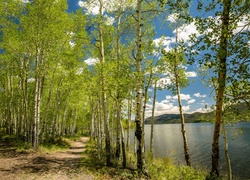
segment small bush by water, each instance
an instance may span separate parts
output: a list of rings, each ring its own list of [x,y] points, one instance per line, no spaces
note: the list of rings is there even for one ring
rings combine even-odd
[[[148,169],[151,179],[159,180],[160,179],[173,180],[177,179],[176,180],[184,179],[182,180],[204,180],[208,174],[205,170],[200,170],[194,169],[188,166],[175,166],[171,159],[167,158],[160,158],[158,159],[154,159],[150,161],[152,162],[147,164]]]
[[[209,173],[205,170],[194,169],[190,167],[186,166],[176,166],[171,159],[167,158],[162,158],[156,159],[152,158],[148,152],[147,156],[147,160],[146,167],[148,172],[149,178],[143,175],[141,176],[136,169],[136,158],[133,152],[129,152],[127,155],[127,168],[122,168],[121,162],[115,163],[113,167],[109,167],[105,166],[105,154],[102,154],[100,160],[98,159],[97,150],[93,142],[89,142],[86,147],[85,153],[88,157],[84,159],[82,163],[82,167],[86,170],[95,175],[96,179],[141,179],[164,180],[205,180]]]

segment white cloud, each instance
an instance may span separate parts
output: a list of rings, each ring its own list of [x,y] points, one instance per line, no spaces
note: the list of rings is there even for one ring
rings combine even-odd
[[[178,28],[178,41],[181,40],[185,41],[183,42],[188,42],[190,40],[189,36],[193,34],[196,34],[196,36],[200,36],[199,32],[197,30],[194,22],[190,23],[192,24],[185,24]],[[172,32],[176,34],[176,29]]]
[[[184,24],[180,27],[178,29],[178,41],[182,40],[187,43],[190,39],[189,36],[193,34],[196,34],[196,36],[200,36],[201,35],[197,30],[195,24],[195,22],[190,23],[192,24]],[[171,45],[173,46],[176,42],[176,38],[174,37],[164,37],[163,35],[163,37],[155,39],[154,42],[156,47],[163,46],[164,50],[167,52],[172,49]],[[176,14],[174,14],[167,17],[170,22],[175,22],[176,16]],[[172,32],[175,34],[176,34],[177,30],[176,29]]]
[[[242,20],[237,23],[237,28],[233,30],[233,34],[239,33],[239,32],[247,30],[249,27],[249,17],[245,16],[244,17],[243,15]]]
[[[156,102],[155,105],[155,116],[161,115],[164,114],[179,114],[179,106],[177,105],[172,104],[174,103],[169,103],[163,102],[166,100],[164,100],[160,102]],[[146,117],[150,117],[152,114],[152,106],[153,105],[149,104],[148,103],[146,113]],[[186,111],[190,110],[190,107],[189,106],[182,106],[183,113],[184,112],[188,112]]]
[[[194,99],[190,99],[192,100],[188,100],[187,103],[188,104],[192,104],[197,100]]]
[[[209,104],[204,101],[206,100],[203,100],[199,103],[198,104],[204,107],[207,107],[208,105]]]
[[[105,20],[107,25],[111,25],[109,26],[113,25],[114,21],[115,23],[115,18],[111,17],[107,15],[104,15]]]
[[[195,33],[196,37],[203,35],[199,33],[196,27],[195,22],[193,22],[189,24],[184,24],[180,27],[178,29],[178,41],[182,40],[189,45],[190,45],[189,39],[190,40],[189,36]],[[175,44],[176,39],[174,38],[176,37],[160,37],[162,38],[155,39],[154,42],[156,47],[163,46],[163,47],[165,50],[167,52],[172,49],[171,45]],[[249,27],[249,17],[245,16],[243,16],[241,20],[241,21],[238,22],[237,25],[236,29],[233,30],[233,34],[235,34],[239,32],[247,30]],[[210,34],[210,40],[217,43],[219,42],[218,40],[218,36],[211,32],[215,31],[209,27],[208,29],[206,29],[204,34]],[[216,26],[220,26],[221,22],[221,20],[220,16],[215,17],[209,16],[208,19],[211,19],[215,21]],[[169,15],[167,20],[173,23],[176,21],[177,15],[175,14]],[[176,28],[173,32],[175,35],[177,31],[177,29]],[[195,49],[192,51],[196,51]]]
[[[199,108],[193,111],[189,112],[186,113],[191,114],[196,112],[203,113],[209,112],[212,110],[209,108],[205,109],[207,108]]]
[[[165,104],[165,103],[160,102],[156,102],[156,108],[158,111],[162,111],[172,109],[174,107],[172,103]]]
[[[164,78],[161,78],[157,81],[156,86],[161,88],[165,88],[166,86],[171,84],[171,80],[167,77],[162,77]]]
[[[168,100],[166,96],[166,99],[162,101],[161,102],[165,104],[167,104],[171,102],[171,101]]]
[[[170,14],[167,19],[169,21],[172,23],[176,22],[176,21],[178,18],[178,14],[176,13],[172,14]]]
[[[188,94],[180,94],[181,100],[183,100],[187,101],[191,99],[191,96]],[[172,99],[178,99],[178,96],[176,95],[172,97],[174,98]]]
[[[163,49],[167,52],[171,50],[172,49],[171,45],[175,43],[175,37],[167,37],[163,36],[161,37],[153,40],[153,41],[155,45],[155,47],[160,47],[161,45]]]
[[[99,12],[99,2],[97,1],[93,1],[92,3],[86,2],[80,0],[79,2],[78,0],[78,4],[81,8],[85,8],[86,9],[86,13],[89,14],[97,15]]]
[[[202,95],[199,93],[195,93],[193,96],[200,98],[204,98],[208,96],[206,94]]]
[[[110,12],[115,11],[119,8],[119,7],[123,9],[127,7],[136,7],[136,1],[134,0],[102,0],[103,7],[103,14],[106,11]],[[99,1],[95,0],[89,1],[85,1],[79,0],[78,3],[78,4],[81,8],[85,8],[87,13],[90,14],[96,15],[100,12],[99,11],[100,6]]]
[[[29,3],[29,0],[20,0],[24,3]]]
[[[164,114],[179,114],[179,106],[177,102],[175,101],[179,98],[176,96],[166,95],[164,100],[160,101],[161,102],[156,101],[155,106],[155,116],[161,115]],[[211,109],[206,107],[208,105],[203,99],[199,104],[198,102],[200,108],[190,111],[191,109],[191,104],[195,103],[196,101],[194,98],[193,100],[189,94],[181,94],[181,99],[187,101],[187,105],[182,107],[183,112],[188,114],[198,112],[204,113],[205,112],[211,111]],[[147,104],[146,113],[146,117],[151,117],[152,113],[152,101],[151,101]],[[196,94],[202,96],[198,93],[196,93]]]
[[[98,62],[99,62],[99,59],[97,58],[90,58],[84,61],[87,65],[91,66],[94,65]]]
[[[189,77],[197,77],[197,73],[192,71],[188,72],[185,72],[186,76]]]

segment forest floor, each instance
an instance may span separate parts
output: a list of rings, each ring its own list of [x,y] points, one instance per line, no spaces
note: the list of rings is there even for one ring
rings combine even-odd
[[[14,147],[10,147],[3,143],[0,143],[0,180],[28,180],[32,179],[41,180],[52,180],[56,179],[65,180],[69,179],[84,180],[89,180],[94,179],[94,176],[89,173],[85,172],[84,168],[82,168],[81,162],[86,157],[82,154],[85,150],[86,143],[89,139],[86,137],[82,137],[76,141],[69,140],[70,145],[71,145],[70,149],[59,151],[52,152],[32,151],[21,151]]]

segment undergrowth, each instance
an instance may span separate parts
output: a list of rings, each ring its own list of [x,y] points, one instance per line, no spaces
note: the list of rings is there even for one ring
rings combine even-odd
[[[151,163],[147,163],[148,170],[151,177],[151,179],[156,180],[162,179],[171,180],[205,180],[208,174],[205,170],[201,170],[190,168],[192,167],[182,165],[176,166],[171,159],[167,158],[158,158],[160,159],[155,159],[151,160]]]
[[[51,139],[50,140],[44,141],[44,143],[39,146],[39,149],[46,152],[57,151],[59,151],[67,149],[70,147],[70,143],[64,138],[59,137]]]
[[[51,138],[46,140],[41,144],[40,144],[38,149],[41,151],[49,152],[52,151],[58,151],[67,149],[70,147],[70,143],[64,138],[58,137],[54,138]],[[16,135],[12,135],[4,134],[2,133],[0,137],[1,141],[8,146],[15,147],[16,147],[18,151],[28,151],[32,150],[32,144],[29,142],[23,141],[22,138],[17,137]]]
[[[82,161],[82,168],[84,168],[84,171],[94,175],[98,179],[124,179],[122,180],[131,179],[141,179],[164,180],[205,180],[208,176],[208,172],[205,170],[194,169],[190,167],[186,166],[176,166],[171,159],[167,158],[163,158],[155,159],[151,157],[153,156],[147,155],[146,166],[148,176],[143,175],[136,170],[136,156],[131,152],[127,154],[127,168],[122,168],[121,163],[122,162],[114,163],[112,167],[107,167],[105,164],[105,154],[101,152],[101,159],[98,158],[98,152],[95,146],[93,141],[87,143],[86,149],[84,153],[86,156]]]

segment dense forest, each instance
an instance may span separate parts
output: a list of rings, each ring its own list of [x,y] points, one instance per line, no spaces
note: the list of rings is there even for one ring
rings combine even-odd
[[[211,176],[220,176],[219,155],[219,142],[220,130],[225,136],[224,125],[230,117],[239,115],[232,105],[244,102],[249,110],[250,96],[250,30],[250,0],[216,0],[206,1],[176,0],[172,1],[164,0],[153,1],[149,0],[99,0],[79,1],[79,9],[74,12],[68,12],[68,4],[66,0],[1,0],[0,11],[0,127],[6,134],[13,135],[24,141],[32,144],[33,149],[37,149],[39,145],[67,135],[82,134],[87,134],[95,141],[98,152],[98,157],[105,156],[107,166],[112,166],[120,162],[123,167],[127,167],[127,153],[129,149],[131,135],[136,137],[136,145],[137,169],[143,173],[147,174],[144,132],[146,103],[153,98],[151,125],[151,152],[153,138],[154,112],[157,89],[166,89],[177,95],[180,115],[178,117],[181,123],[186,165],[191,166],[188,148],[182,104],[180,95],[182,88],[187,87],[190,83],[186,75],[186,66],[195,65],[210,87],[215,99],[214,111],[211,115],[214,122],[214,129],[212,149],[212,162]],[[154,42],[155,28],[160,24],[176,30],[174,42],[168,50],[164,46],[163,42]],[[179,33],[182,28],[189,24],[195,25],[197,31],[190,35],[188,42],[183,40]],[[194,7],[201,15],[193,16],[189,10]],[[168,78],[170,83],[161,85],[161,78]],[[151,98],[149,94],[149,87],[154,89]],[[167,21],[168,17],[175,17],[172,22]],[[94,6],[96,11],[91,13]],[[135,133],[131,134],[131,128]]]

